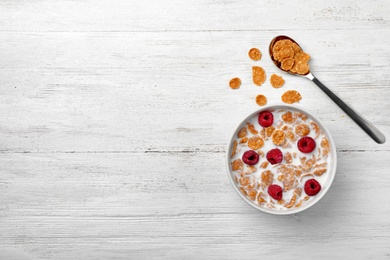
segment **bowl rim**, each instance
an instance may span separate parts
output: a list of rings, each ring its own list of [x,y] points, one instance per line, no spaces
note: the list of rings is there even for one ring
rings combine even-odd
[[[289,215],[304,211],[316,204],[322,199],[331,187],[334,180],[336,174],[337,164],[337,152],[335,144],[331,134],[324,124],[315,116],[310,112],[303,108],[294,105],[280,104],[274,104],[272,105],[267,105],[255,110],[246,117],[238,124],[230,137],[226,151],[225,159],[227,169],[227,173],[231,184],[236,192],[246,203],[259,210],[263,212],[275,215]],[[330,157],[331,162],[331,166],[329,174],[329,182],[327,186],[322,188],[321,192],[317,195],[315,200],[313,202],[300,207],[289,210],[281,211],[276,211],[268,208],[262,207],[250,200],[245,196],[240,191],[233,178],[232,172],[230,168],[231,159],[231,155],[232,145],[239,130],[241,126],[251,118],[257,114],[263,111],[271,109],[289,109],[304,113],[306,114],[319,125],[322,130],[327,138],[329,142],[331,147]]]

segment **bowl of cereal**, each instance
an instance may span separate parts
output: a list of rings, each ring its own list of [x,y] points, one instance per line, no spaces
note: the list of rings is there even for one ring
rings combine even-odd
[[[312,113],[292,105],[274,105],[264,107],[252,113],[243,120],[234,131],[227,148],[226,159],[228,176],[234,188],[242,199],[255,208],[267,213],[279,215],[286,215],[298,213],[316,204],[328,191],[335,177],[337,162],[336,150],[334,142],[328,130]]]

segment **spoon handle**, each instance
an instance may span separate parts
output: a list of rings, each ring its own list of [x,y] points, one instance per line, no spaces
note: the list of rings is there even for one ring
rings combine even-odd
[[[350,118],[354,120],[368,135],[378,143],[380,144],[384,143],[386,139],[383,133],[378,130],[375,126],[370,123],[364,118],[356,112],[350,107],[345,103],[337,96],[323,84],[315,77],[313,76],[308,78],[314,82],[314,83],[334,101],[344,112],[350,116]]]

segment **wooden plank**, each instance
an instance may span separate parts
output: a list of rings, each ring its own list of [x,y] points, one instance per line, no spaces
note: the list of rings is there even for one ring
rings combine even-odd
[[[61,0],[54,2],[48,0],[34,1],[22,1],[4,0],[0,6],[0,21],[2,31],[26,31],[30,32],[43,31],[175,31],[246,30],[256,31],[263,29],[281,30],[301,29],[299,30],[312,29],[325,33],[352,28],[362,28],[368,31],[374,28],[387,28],[389,24],[389,19],[388,15],[390,8],[386,1],[365,2],[329,0],[325,3],[308,2],[304,0],[300,0],[289,3],[282,1],[219,1],[204,0],[191,2],[176,0],[166,0],[163,4],[155,0],[135,1],[118,0],[108,1],[100,0],[96,1],[92,0],[75,1]]]
[[[268,42],[276,33],[272,31],[265,31],[260,37],[249,32],[146,33],[3,33],[0,49],[9,50],[3,57],[0,70],[1,100],[0,109],[5,116],[0,118],[0,134],[4,140],[0,145],[2,152],[93,151],[194,150],[222,151],[236,125],[248,114],[258,108],[255,102],[256,94],[263,93],[268,97],[269,103],[281,103],[280,97],[287,89],[295,89],[302,93],[303,99],[299,105],[317,115],[331,131],[339,149],[354,149],[389,150],[389,143],[378,145],[374,142],[310,81],[284,74],[287,83],[280,89],[273,89],[268,81],[261,87],[254,86],[251,80],[251,65],[263,65],[269,77],[272,73],[279,73],[267,57],[266,48]],[[313,56],[313,70],[321,80],[388,136],[390,132],[388,113],[390,106],[388,101],[390,76],[379,68],[388,65],[390,47],[372,48],[371,44],[384,35],[390,35],[388,30],[367,31],[365,40],[359,40],[359,46],[355,46],[349,41],[332,45],[327,35],[319,35],[303,44]],[[247,51],[254,46],[259,47],[265,55],[261,61],[253,62],[247,56]],[[361,34],[361,29],[333,33],[333,39],[338,37],[353,38]],[[243,84],[241,89],[233,91],[228,88],[228,81],[235,76],[242,78]]]
[[[200,256],[213,259],[221,258],[236,259],[242,256],[251,258],[273,254],[280,257],[288,255],[293,259],[301,258],[302,252],[319,257],[348,257],[358,253],[363,257],[383,258],[389,253],[387,244],[390,240],[387,200],[389,193],[387,187],[390,177],[385,171],[373,171],[372,164],[377,169],[388,168],[388,151],[374,152],[340,152],[337,176],[329,192],[319,203],[308,210],[293,216],[279,217],[259,212],[244,203],[231,187],[223,163],[224,154],[211,152],[183,153],[138,153],[96,154],[80,153],[0,154],[2,175],[0,181],[1,210],[0,233],[1,257],[11,250],[10,255],[26,254],[31,259],[119,259],[145,257],[156,257],[164,259]]]

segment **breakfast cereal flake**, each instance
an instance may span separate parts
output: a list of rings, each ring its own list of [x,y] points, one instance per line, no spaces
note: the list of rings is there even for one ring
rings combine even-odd
[[[258,134],[258,131],[255,129],[254,125],[248,122],[246,124],[249,131],[253,134]]]
[[[237,159],[233,161],[232,164],[232,170],[234,171],[238,171],[243,169],[244,164],[241,159]]]
[[[229,83],[230,88],[232,89],[236,89],[240,88],[241,84],[241,82],[240,78],[235,77],[237,78],[232,78]]]
[[[252,60],[257,61],[261,59],[262,58],[262,54],[260,50],[256,48],[253,48],[249,50],[248,55]]]
[[[288,163],[292,163],[293,159],[293,158],[290,152],[287,152],[284,156],[284,161],[285,159],[286,163],[290,164]]]
[[[260,86],[265,82],[266,78],[266,74],[263,68],[258,66],[253,66],[252,69],[252,75],[253,83],[258,86]]]
[[[294,59],[292,58],[288,58],[281,61],[281,66],[282,70],[288,71],[292,69],[294,64]]]
[[[289,131],[286,132],[286,137],[291,141],[296,141],[296,140],[295,136],[293,132],[289,130]]]
[[[264,145],[264,141],[260,136],[256,135],[251,137],[250,137],[248,141],[248,147],[254,150],[260,149]]]
[[[289,123],[293,123],[295,119],[293,116],[293,115],[294,114],[289,111],[285,112],[287,113],[282,114],[282,118],[284,122]]]
[[[286,81],[282,78],[283,77],[275,74],[272,74],[270,78],[270,82],[272,86],[272,87],[277,88],[279,88],[283,86],[285,82]]]
[[[237,149],[237,140],[234,140],[232,151],[231,157],[234,157],[235,153],[236,155]]]
[[[306,136],[310,133],[310,129],[308,125],[303,123],[299,123],[301,124],[297,124],[295,128],[295,133],[302,137],[305,136]]]
[[[273,143],[276,145],[282,145],[284,143],[285,139],[285,135],[284,131],[280,130],[276,130],[273,135],[272,138]]]
[[[265,129],[265,130],[267,137],[270,137],[273,133],[275,131],[275,127],[274,126],[270,126],[266,128]]]
[[[318,125],[319,124],[314,123],[316,122],[311,122],[310,124],[313,128],[314,132],[315,130],[316,136],[313,138],[316,139],[319,137],[320,133],[320,129]]]
[[[255,200],[257,196],[258,191],[256,189],[252,189],[248,191],[248,195],[247,195],[250,200]]]
[[[240,144],[245,144],[248,140],[248,139],[246,136],[240,139]]]
[[[268,186],[273,183],[274,179],[274,175],[270,170],[266,170],[261,173],[261,182],[265,184],[267,186]]]
[[[302,99],[302,97],[298,91],[294,90],[288,90],[290,91],[286,91],[282,96],[282,101],[285,103],[290,104],[298,102]]]
[[[317,168],[319,169],[315,169],[313,172],[314,175],[319,176],[320,176],[326,172],[328,170],[325,168]]]
[[[244,127],[240,129],[237,135],[238,138],[242,138],[246,136],[247,136],[247,129],[248,128]]]
[[[256,96],[256,102],[259,106],[263,106],[267,104],[267,99],[265,95],[261,94],[260,94]]]
[[[265,169],[265,167],[266,169],[269,163],[268,161],[265,161],[261,163],[260,166],[260,167]]]

